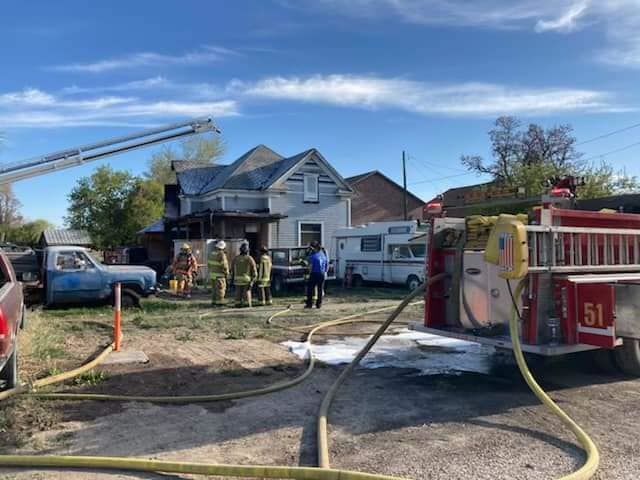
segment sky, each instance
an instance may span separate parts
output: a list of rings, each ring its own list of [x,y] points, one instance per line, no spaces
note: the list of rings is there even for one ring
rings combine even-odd
[[[409,188],[426,201],[445,189],[486,180],[465,170],[458,160],[463,153],[491,158],[487,132],[499,115],[511,115],[546,126],[571,124],[584,157],[594,162],[606,161],[629,174],[640,176],[640,0],[477,0],[350,0],[120,1],[99,2],[34,0],[5,3],[0,21],[0,130],[4,139],[0,152],[0,163],[9,163],[191,117],[212,116],[228,148],[222,162],[227,164],[257,144],[265,144],[286,157],[315,146],[344,177],[375,169],[401,182],[401,154],[406,151]],[[43,218],[62,226],[69,193],[77,181],[103,163],[141,175],[157,146],[13,184],[26,219]]]

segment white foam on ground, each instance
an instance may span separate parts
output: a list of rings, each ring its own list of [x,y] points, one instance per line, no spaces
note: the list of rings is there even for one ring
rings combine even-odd
[[[393,335],[383,335],[363,360],[361,366],[367,368],[377,368],[388,367],[408,369],[415,369],[424,375],[460,371],[469,371],[487,373],[490,366],[490,359],[493,349],[475,343],[404,329]],[[367,342],[369,338],[347,337],[329,340],[326,344],[314,344],[312,348],[317,360],[333,365],[349,363]],[[293,353],[303,359],[307,358],[309,343],[288,341],[283,343]]]

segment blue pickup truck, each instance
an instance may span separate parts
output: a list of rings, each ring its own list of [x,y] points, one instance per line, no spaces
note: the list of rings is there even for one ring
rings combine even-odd
[[[94,258],[88,249],[77,246],[52,246],[39,251],[29,249],[22,252],[5,252],[13,264],[17,278],[25,285],[25,294],[42,302],[47,306],[104,304],[112,301],[114,285],[119,282],[122,287],[122,308],[138,306],[141,297],[145,297],[156,292],[156,271],[144,266],[106,265]],[[28,303],[36,303],[32,300]]]

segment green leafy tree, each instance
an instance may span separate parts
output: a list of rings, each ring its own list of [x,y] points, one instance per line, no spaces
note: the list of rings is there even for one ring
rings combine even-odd
[[[96,169],[91,176],[81,178],[68,196],[70,203],[65,221],[71,228],[86,230],[98,248],[109,248],[131,243],[135,241],[136,232],[161,216],[163,207],[161,187],[155,182],[137,177],[123,171],[115,171],[106,165]]]
[[[178,148],[168,145],[163,147],[158,151],[153,154],[148,163],[148,171],[145,175],[148,179],[153,180],[162,185],[176,183],[175,173],[171,168],[171,162],[178,160],[184,160],[199,164],[205,165],[212,164],[224,154],[226,148],[224,142],[216,135],[207,136],[202,135],[187,138],[180,142]]]
[[[596,165],[582,161],[582,154],[576,150],[576,142],[571,125],[554,126],[546,129],[536,124],[530,124],[526,129],[522,129],[522,123],[514,117],[507,116],[498,118],[489,133],[492,149],[492,160],[487,162],[479,155],[462,155],[461,162],[470,170],[482,174],[488,174],[497,182],[515,188],[524,188],[526,195],[531,196],[539,195],[547,190],[546,179],[571,175],[584,178],[586,184],[578,189],[578,195],[583,198],[591,198],[619,193],[627,193],[638,190],[637,179],[617,172],[606,162]]]
[[[33,246],[37,245],[43,232],[47,229],[54,228],[55,226],[46,220],[42,219],[32,220],[10,228],[6,232],[6,241],[20,245],[24,245]]]

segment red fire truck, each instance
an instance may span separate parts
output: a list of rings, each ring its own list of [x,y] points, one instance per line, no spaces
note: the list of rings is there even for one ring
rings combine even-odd
[[[610,212],[581,211],[567,208],[575,190],[555,186],[537,209],[525,216],[514,216],[451,218],[438,211],[437,205],[429,205],[431,228],[428,237],[427,278],[445,272],[446,279],[426,289],[424,323],[413,327],[421,331],[480,343],[508,349],[512,347],[508,331],[508,323],[515,303],[520,320],[520,333],[523,351],[544,356],[553,356],[591,350],[595,361],[603,367],[617,368],[630,375],[640,376],[640,215]],[[515,238],[504,232],[492,240],[478,241],[478,222],[493,231],[503,220],[521,226],[522,238]],[[512,286],[501,273],[518,267],[517,262],[522,262],[526,280],[522,294],[514,298]],[[498,244],[497,265],[485,260],[494,239]]]

